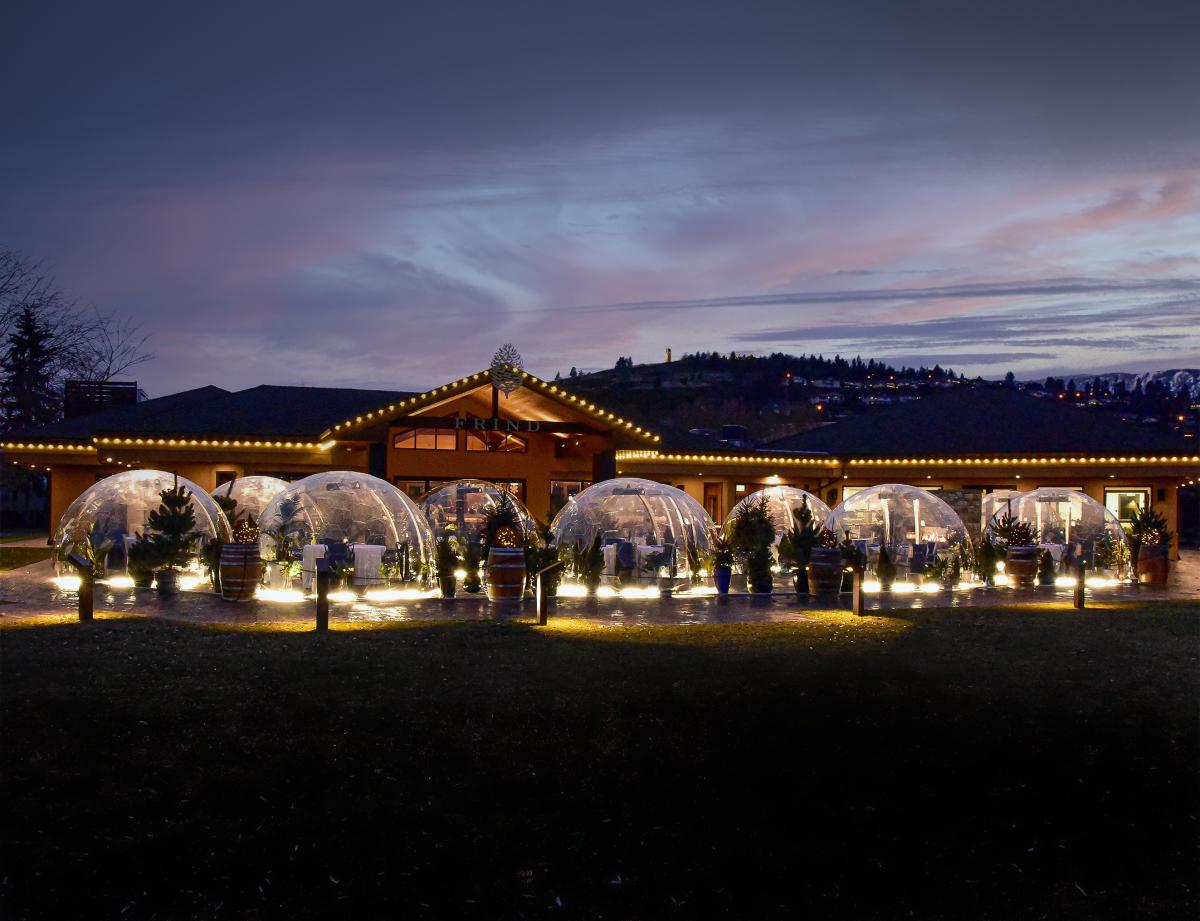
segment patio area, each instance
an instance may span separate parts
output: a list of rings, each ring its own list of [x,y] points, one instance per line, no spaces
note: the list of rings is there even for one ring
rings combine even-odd
[[[808,619],[831,609],[850,610],[850,594],[840,594],[835,603],[778,591],[770,595],[731,594],[727,596],[682,594],[657,598],[560,598],[550,609],[551,616],[576,618],[601,626],[777,623]],[[98,583],[95,596],[95,611],[201,624],[312,624],[316,605],[311,598],[293,602],[258,600],[240,603],[225,602],[209,592],[188,591],[163,599],[152,589],[115,588]],[[461,594],[451,600],[432,597],[398,601],[330,601],[330,619],[333,624],[384,622],[458,621],[532,617],[535,609],[531,597],[518,606],[491,606],[482,595]],[[866,593],[866,609],[875,612],[991,607],[1031,603],[1070,607],[1073,589],[1066,587],[1043,587],[1021,590],[1003,586],[949,591]],[[76,592],[59,590],[53,583],[51,563],[46,561],[4,573],[0,578],[0,619],[72,614],[78,605]],[[1121,585],[1087,590],[1089,602],[1192,600],[1200,598],[1200,551],[1184,550],[1172,569],[1167,587]]]

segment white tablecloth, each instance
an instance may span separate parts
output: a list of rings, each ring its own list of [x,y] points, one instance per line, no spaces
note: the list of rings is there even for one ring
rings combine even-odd
[[[615,542],[602,547],[604,563],[604,574],[612,576],[616,574],[617,568],[617,550],[618,546]]]
[[[381,574],[382,557],[386,549],[383,545],[363,544],[351,544],[351,550],[353,554],[355,570],[354,577],[355,586],[366,586],[382,584],[384,580]]]
[[[316,571],[316,560],[325,558],[327,547],[323,544],[311,544],[302,547],[302,583],[304,591],[311,591]]]

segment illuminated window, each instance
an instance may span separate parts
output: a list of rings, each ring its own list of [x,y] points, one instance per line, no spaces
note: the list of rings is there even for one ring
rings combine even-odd
[[[1135,511],[1146,508],[1150,502],[1150,492],[1149,488],[1133,489],[1125,488],[1121,489],[1105,489],[1105,507],[1123,523],[1131,521]]]
[[[527,441],[515,434],[498,431],[468,429],[464,430],[466,435],[466,451],[485,451],[503,453],[527,453]]]
[[[456,430],[449,428],[416,428],[400,431],[394,436],[393,445],[395,449],[410,449],[452,451],[457,450],[457,435]]]
[[[589,481],[572,481],[552,480],[550,484],[550,500],[551,516],[557,513],[572,498],[589,485]]]

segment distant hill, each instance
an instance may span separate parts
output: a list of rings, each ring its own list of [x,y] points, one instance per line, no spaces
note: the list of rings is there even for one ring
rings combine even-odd
[[[742,427],[752,440],[768,440],[789,436],[866,403],[892,402],[903,396],[914,399],[926,388],[958,383],[951,369],[896,367],[870,359],[776,354],[768,356],[704,353],[685,355],[671,362],[635,365],[630,358],[620,358],[614,368],[587,373],[559,374],[566,387],[649,425],[683,431],[718,430],[723,426]]]

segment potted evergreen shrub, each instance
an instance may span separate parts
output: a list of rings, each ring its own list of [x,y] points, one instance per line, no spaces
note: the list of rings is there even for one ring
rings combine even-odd
[[[449,599],[455,597],[456,584],[455,571],[459,565],[460,561],[452,543],[448,537],[444,536],[437,541],[435,556],[435,569],[438,585],[443,598]]]
[[[876,566],[876,575],[880,583],[881,590],[890,591],[893,586],[897,572],[897,567],[891,559],[886,545],[881,545]]]
[[[589,595],[595,595],[601,583],[604,569],[604,560],[600,533],[597,533],[590,545],[585,549],[577,550],[576,557],[576,569],[580,581],[584,584]]]
[[[1002,547],[993,542],[991,534],[986,532],[976,551],[976,570],[986,586],[994,586],[998,564],[1004,557],[1004,551]]]
[[[1169,552],[1172,535],[1168,528],[1166,518],[1148,506],[1134,511],[1129,526],[1129,539],[1131,551],[1132,567],[1140,584],[1165,584],[1168,578],[1170,565]]]
[[[463,580],[463,590],[474,595],[482,591],[482,582],[480,574],[480,570],[482,563],[482,550],[480,542],[476,540],[468,539],[462,542],[463,549],[462,554],[463,568],[466,574]]]
[[[1053,586],[1056,582],[1056,565],[1053,557],[1048,549],[1041,552],[1038,571],[1038,584],[1042,586]]]
[[[848,530],[844,535],[842,540],[837,546],[841,557],[842,569],[844,573],[852,582],[855,575],[862,577],[866,571],[867,561],[867,556],[855,543]]]
[[[728,595],[730,588],[734,558],[733,550],[726,538],[718,532],[714,532],[710,541],[713,553],[713,575],[715,587],[720,595]]]
[[[773,590],[772,561],[772,549],[775,537],[774,523],[765,494],[756,501],[747,503],[738,508],[730,525],[729,541],[736,557],[740,562],[747,581],[747,590],[752,593],[767,594]]]
[[[797,522],[782,536],[777,549],[780,567],[791,571],[795,590],[798,596],[808,592],[808,583],[807,568],[813,549],[818,544],[823,528],[816,522],[805,498],[796,516]]]
[[[146,536],[138,533],[134,542],[129,547],[127,557],[127,568],[136,588],[150,588],[153,582],[154,571],[163,564],[163,559],[157,544]]]
[[[195,531],[195,511],[191,504],[192,494],[187,488],[179,485],[177,476],[174,486],[160,492],[160,507],[149,514],[148,528],[161,553],[160,568],[156,573],[156,587],[161,595],[172,595],[178,591],[179,570],[187,565],[192,558],[194,547],[199,535]]]
[[[1030,522],[1014,518],[1010,513],[1006,512],[993,519],[991,530],[1004,550],[1006,569],[1011,584],[1021,587],[1030,587],[1034,585],[1037,575],[1040,555],[1037,548],[1038,534],[1037,527]]]

